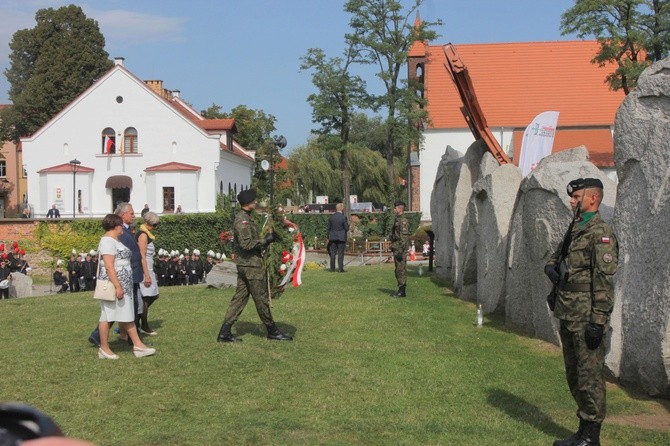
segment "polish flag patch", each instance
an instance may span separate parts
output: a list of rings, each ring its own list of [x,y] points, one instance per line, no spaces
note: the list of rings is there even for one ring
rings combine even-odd
[[[601,243],[610,243],[610,237],[604,236],[602,237],[601,238]]]

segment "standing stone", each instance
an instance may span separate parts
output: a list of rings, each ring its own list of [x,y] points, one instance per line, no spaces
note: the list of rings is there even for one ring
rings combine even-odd
[[[32,289],[33,281],[31,277],[19,272],[11,272],[11,277],[9,289],[9,298],[16,298],[29,297],[33,295]]]
[[[205,281],[208,287],[222,288],[235,287],[237,283],[237,268],[234,262],[225,261],[225,262],[220,263],[213,266],[211,271],[207,275]]]
[[[654,396],[670,397],[670,264],[667,245],[670,240],[670,57],[646,69],[639,78],[637,86],[625,99],[617,113],[615,124],[615,160],[619,181],[615,217],[615,226],[620,248],[620,263],[616,278],[615,297],[622,302],[623,330],[620,334],[624,346],[620,362],[620,378],[623,383],[632,383]]]
[[[548,308],[546,298],[552,288],[551,283],[544,273],[544,266],[563,238],[572,218],[572,214],[566,189],[567,184],[574,179],[582,177],[593,177],[601,179],[605,187],[605,196],[600,209],[604,221],[611,221],[615,199],[615,184],[603,173],[588,160],[588,151],[584,146],[559,152],[544,158],[532,172],[521,182],[512,220],[510,235],[505,307],[506,324],[510,327],[559,345],[559,338],[557,332],[558,323]]]

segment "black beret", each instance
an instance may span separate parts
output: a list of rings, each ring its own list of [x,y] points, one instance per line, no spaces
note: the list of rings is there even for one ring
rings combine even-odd
[[[394,203],[394,207],[401,206],[405,207],[405,203],[402,201],[397,201]]]
[[[567,185],[567,193],[570,197],[576,192],[583,189],[594,188],[604,189],[603,184],[601,180],[596,178],[579,178],[572,181]]]
[[[250,203],[256,199],[256,191],[253,189],[249,189],[242,191],[237,195],[237,199],[240,205],[243,206]]]

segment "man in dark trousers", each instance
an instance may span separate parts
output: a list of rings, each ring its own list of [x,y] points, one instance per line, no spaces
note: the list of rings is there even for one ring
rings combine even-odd
[[[237,272],[237,288],[225,316],[218,338],[218,342],[232,342],[241,341],[241,339],[234,337],[231,332],[232,325],[236,322],[246,305],[250,295],[252,296],[259,316],[267,330],[267,339],[292,341],[292,337],[284,334],[279,330],[274,322],[270,311],[266,272],[263,266],[263,249],[275,240],[274,233],[268,233],[262,240],[259,235],[258,228],[254,220],[254,210],[256,206],[256,193],[254,189],[248,189],[238,194],[237,200],[241,207],[240,211],[236,214],[233,226],[234,238],[234,249],[236,254]]]
[[[81,264],[78,260],[76,254],[73,253],[70,257],[67,267],[68,275],[70,286],[70,290],[72,293],[80,291],[79,277],[81,274]]]
[[[46,215],[46,218],[61,218],[59,210],[54,203],[51,208],[48,211]]]
[[[608,345],[609,319],[614,303],[614,288],[613,279],[618,265],[618,243],[612,228],[602,220],[598,209],[603,197],[603,184],[598,178],[580,178],[569,183],[567,189],[571,205],[575,212],[574,224],[545,267],[545,272],[556,286],[552,301],[554,316],[560,320],[559,333],[561,340],[568,386],[577,404],[577,414],[579,421],[578,431],[567,439],[554,441],[554,446],[588,446],[599,445],[601,425],[606,413],[606,390],[604,374],[604,362]]]
[[[131,230],[131,226],[135,220],[134,209],[130,203],[120,203],[116,208],[115,213],[120,216],[123,222],[123,233],[119,236],[118,240],[131,250],[131,266],[133,277],[133,302],[136,325],[139,320],[140,303],[139,300],[139,284],[144,281],[144,276],[141,261],[141,255],[137,241]],[[99,347],[100,341],[99,332],[97,326],[91,334],[88,340],[93,344]],[[122,335],[127,335],[123,332]],[[128,341],[130,344],[130,337]]]
[[[338,271],[340,272],[344,272],[344,254],[349,226],[347,219],[343,212],[344,208],[343,202],[336,205],[336,212],[329,217],[327,229],[328,233],[330,262],[330,272],[335,272],[335,261],[337,257]]]

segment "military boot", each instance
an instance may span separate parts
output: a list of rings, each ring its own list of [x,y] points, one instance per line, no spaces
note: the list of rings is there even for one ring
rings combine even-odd
[[[580,418],[579,421],[579,427],[577,432],[566,438],[561,440],[556,440],[553,444],[553,446],[575,446],[580,439],[584,429],[586,422]]]
[[[283,334],[277,327],[274,323],[272,325],[268,326],[267,327],[268,333],[267,338],[271,340],[277,340],[292,341],[293,339],[291,336]]]
[[[237,338],[232,335],[231,331],[232,323],[224,323],[221,328],[217,340],[219,342],[235,342],[242,341],[242,339]]]
[[[394,294],[391,296],[397,298],[406,297],[406,285],[401,285],[400,287],[399,285],[398,291]]]
[[[576,446],[600,446],[600,439],[599,441],[601,427],[601,423],[586,421],[584,427],[581,438],[573,444]]]

